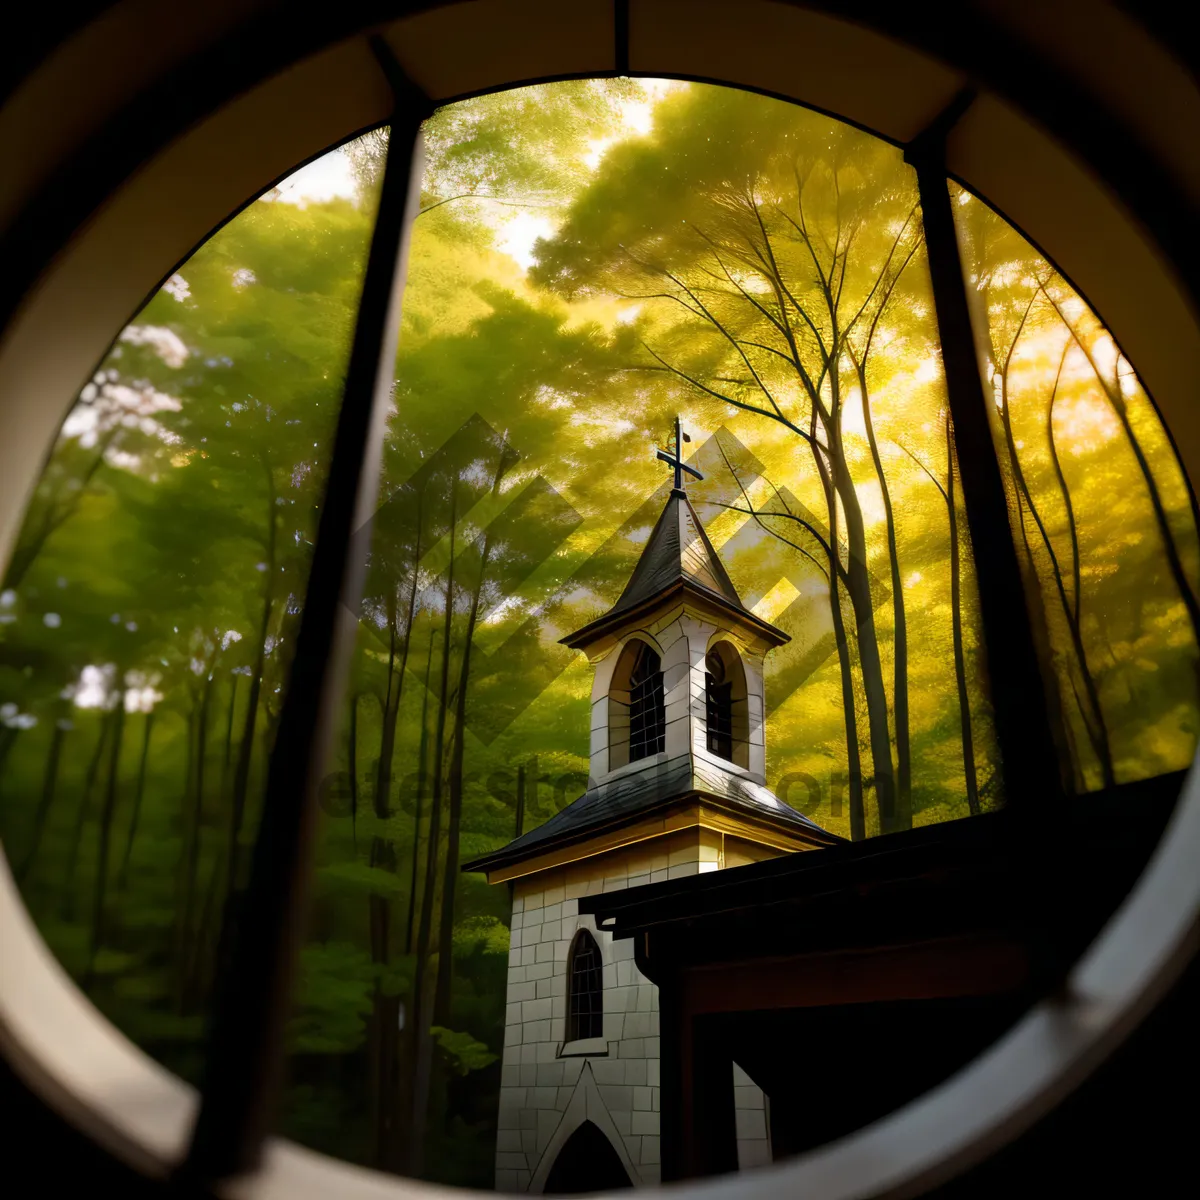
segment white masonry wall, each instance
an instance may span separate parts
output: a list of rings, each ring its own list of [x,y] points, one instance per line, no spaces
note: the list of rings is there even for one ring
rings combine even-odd
[[[764,1093],[735,1062],[733,1068],[737,1153],[739,1170],[746,1170],[772,1163],[772,1150],[770,1141],[768,1100]]]
[[[718,869],[719,847],[692,831],[664,837],[517,881],[514,896],[496,1162],[496,1190],[541,1192],[559,1150],[582,1123],[590,1119],[609,1138],[634,1185],[653,1185],[660,1180],[660,1135],[659,1020],[657,988],[636,969],[632,939],[616,940],[578,912],[578,897]],[[603,1040],[564,1047],[568,952],[579,928],[592,932],[603,958],[604,1008]],[[742,1131],[753,1141],[760,1126],[739,1114],[739,1163],[743,1158]],[[747,1164],[763,1161],[762,1147],[747,1146]],[[739,1109],[750,1106],[745,1079],[738,1092]]]

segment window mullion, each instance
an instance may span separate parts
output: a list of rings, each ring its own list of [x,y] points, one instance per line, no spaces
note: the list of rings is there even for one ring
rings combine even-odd
[[[421,126],[433,106],[405,77],[381,41],[372,42],[395,94],[381,196],[368,259],[307,589],[276,738],[270,754],[263,809],[246,891],[240,904],[234,946],[218,982],[218,998],[210,1034],[201,1103],[184,1174],[194,1181],[210,1181],[255,1169],[273,1116],[283,1068],[284,1037],[315,823],[317,791],[333,741],[355,629],[354,609],[366,571],[354,533],[368,521],[376,506],[384,429],[390,403],[409,236],[417,209],[422,162]]]
[[[965,509],[972,544],[996,733],[1001,755],[1007,802],[1014,808],[1034,807],[1040,821],[1046,819],[1044,800],[1061,795],[1061,775],[1019,562],[1013,537],[1002,474],[990,423],[987,398],[979,366],[945,167],[945,141],[949,130],[968,107],[971,97],[966,93],[905,149],[905,158],[916,170],[932,289]]]

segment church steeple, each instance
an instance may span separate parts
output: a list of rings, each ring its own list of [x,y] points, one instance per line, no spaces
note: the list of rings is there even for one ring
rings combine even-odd
[[[675,454],[658,449],[655,456],[674,469],[674,485],[624,591],[609,612],[561,640],[565,646],[581,649],[613,627],[684,590],[691,590],[710,602],[725,607],[736,620],[749,623],[772,645],[783,645],[790,637],[761,619],[744,606],[684,488],[684,473],[702,481],[703,475],[682,460],[682,443],[691,441],[676,416],[674,430]]]
[[[574,1153],[583,1128],[609,1147],[632,1182],[659,1182],[658,1012],[654,986],[611,935],[578,907],[583,895],[659,883],[841,842],[780,799],[766,785],[763,659],[788,637],[744,606],[684,489],[684,477],[701,475],[681,459],[686,436],[676,419],[674,453],[656,451],[675,473],[669,497],[620,599],[606,614],[563,640],[586,654],[594,672],[590,712],[590,765],[587,791],[544,823],[462,866],[510,887],[513,902],[497,1148],[497,1186],[534,1194],[552,1190],[561,1176],[557,1165]],[[634,1112],[636,1094],[647,1097]]]
[[[674,453],[655,452],[674,472],[674,484],[625,589],[611,610],[561,641],[585,653],[594,667],[588,791],[549,821],[467,867],[505,878],[523,860],[543,861],[559,847],[574,846],[573,854],[583,853],[591,837],[607,848],[619,830],[671,810],[702,828],[724,820],[742,842],[757,842],[774,853],[831,844],[838,840],[778,798],[766,786],[763,664],[766,653],[790,640],[789,636],[745,607],[686,493],[684,475],[702,479],[700,472],[682,461],[682,445],[688,439],[676,418]]]

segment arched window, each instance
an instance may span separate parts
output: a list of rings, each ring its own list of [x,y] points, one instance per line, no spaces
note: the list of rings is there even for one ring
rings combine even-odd
[[[664,689],[660,656],[652,646],[638,638],[625,644],[613,675],[609,693],[609,769],[615,769],[658,753],[665,748],[665,722]]]
[[[706,702],[706,745],[710,753],[741,766],[748,766],[748,719],[745,671],[736,650],[728,642],[719,642],[708,651],[705,662]]]
[[[645,643],[637,642],[637,655],[630,677],[629,742],[629,761],[635,761],[663,751],[665,743],[665,712],[663,679],[659,655]]]
[[[579,930],[573,943],[567,964],[568,980],[568,993],[566,1042],[603,1037],[603,987],[601,954],[596,941],[587,930]]]

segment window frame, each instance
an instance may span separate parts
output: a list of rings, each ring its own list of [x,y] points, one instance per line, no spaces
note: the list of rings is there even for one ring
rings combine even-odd
[[[632,764],[662,753],[665,747],[665,688],[660,656],[655,649],[639,639],[635,643],[635,657],[630,669],[629,736],[628,762]],[[640,679],[636,678],[640,672],[644,676]]]
[[[1170,843],[1156,859],[1155,872],[1125,906],[1100,948],[1081,962],[1075,973],[1080,985],[1095,984],[1089,1016],[1093,1023],[1091,1036],[1081,1028],[1062,1029],[1062,1011],[1057,1012],[1058,1024],[1040,1031],[1053,1042],[1051,1054],[1042,1046],[1044,1071],[1036,1070],[1037,1063],[1009,1055],[1007,1062],[1029,1068],[1020,1076],[1023,1085],[1038,1095],[1014,1095],[1011,1088],[998,1093],[995,1104],[979,1093],[974,1094],[979,1112],[999,1120],[1004,1103],[1014,1106],[1006,1115],[1032,1119],[1037,1099],[1046,1107],[1056,1098],[1042,1093],[1056,1082],[1061,1090],[1060,1074],[1074,1061],[1079,1075],[1086,1071],[1081,1052],[1087,1050],[1093,1059],[1120,1038],[1116,1027],[1123,1017],[1126,1030],[1154,996],[1156,986],[1160,989],[1169,983],[1171,959],[1180,959],[1180,940],[1188,930],[1186,906],[1200,904],[1200,892],[1192,884],[1193,853],[1182,863],[1176,851],[1191,838],[1190,846],[1200,842],[1200,792],[1189,784]],[[881,1188],[903,1171],[910,1180],[923,1162],[932,1171],[931,1151],[948,1155],[965,1137],[973,1154],[980,1136],[988,1132],[973,1119],[948,1124],[942,1140],[920,1137],[908,1155],[898,1141],[853,1139],[852,1146],[860,1155],[869,1144],[894,1153],[884,1156],[892,1168]],[[303,1174],[309,1182],[299,1190],[312,1195],[312,1174],[328,1179],[334,1168],[315,1165],[314,1156],[288,1151],[292,1156],[284,1165],[274,1162],[253,1186],[262,1194],[277,1194],[283,1179],[289,1179],[294,1188]],[[789,1169],[790,1180],[812,1179],[813,1172],[804,1173],[805,1162]],[[1148,916],[1146,906],[1156,901],[1161,906],[1153,914],[1158,920],[1139,927],[1136,920]],[[1175,885],[1174,893],[1166,894],[1160,886],[1169,875]],[[885,1122],[893,1131],[903,1112]],[[1141,954],[1130,938],[1142,936]],[[1144,366],[1145,358],[1135,353],[1132,360]],[[1120,978],[1111,973],[1118,965],[1125,972]],[[951,1136],[956,1132],[961,1140],[952,1147]],[[969,1096],[960,1087],[959,1104]],[[836,1175],[849,1188],[849,1176]],[[1108,314],[1107,306],[1100,304],[1096,310]],[[14,1054],[6,1038],[5,1053]],[[991,1146],[999,1137],[993,1129]],[[1124,960],[1115,952],[1124,947]],[[855,1178],[863,1185],[861,1172]],[[828,1194],[839,1194],[836,1186]],[[836,1171],[836,1162],[828,1165]]]
[[[595,937],[589,930],[581,928],[575,934],[568,955],[566,965],[566,1013],[564,1021],[564,1043],[568,1046],[573,1043],[603,1038],[604,1007],[603,954]],[[581,954],[596,961],[586,963],[581,971],[578,965]],[[581,1013],[578,1007],[581,999],[588,1001],[589,1012]],[[576,987],[576,979],[583,974],[588,975],[579,988]],[[590,1022],[585,1029],[583,1021]]]

